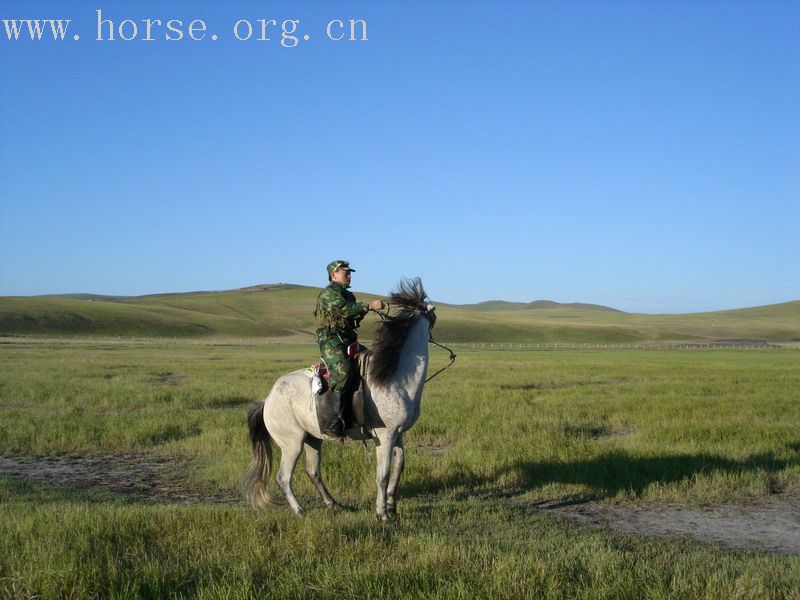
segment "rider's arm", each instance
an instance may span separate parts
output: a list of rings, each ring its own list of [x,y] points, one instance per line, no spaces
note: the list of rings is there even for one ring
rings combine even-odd
[[[330,313],[334,318],[343,318],[347,319],[354,318],[361,318],[365,316],[370,309],[366,303],[357,301],[349,302],[340,295],[330,298],[330,303],[328,306]]]

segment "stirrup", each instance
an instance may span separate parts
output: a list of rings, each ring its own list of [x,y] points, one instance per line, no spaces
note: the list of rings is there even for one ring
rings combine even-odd
[[[345,430],[345,425],[342,419],[338,418],[328,426],[326,430],[322,432],[323,435],[340,440],[344,438]]]

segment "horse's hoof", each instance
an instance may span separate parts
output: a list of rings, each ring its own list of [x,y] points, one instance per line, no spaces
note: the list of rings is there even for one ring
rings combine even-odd
[[[377,520],[381,522],[386,523],[390,521],[390,518],[388,514],[384,513],[383,514],[377,513],[376,516]]]

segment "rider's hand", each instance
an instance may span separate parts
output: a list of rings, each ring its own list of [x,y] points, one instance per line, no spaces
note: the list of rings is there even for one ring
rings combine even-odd
[[[382,300],[378,299],[373,301],[368,305],[369,310],[375,311],[380,310],[384,308],[384,303]]]

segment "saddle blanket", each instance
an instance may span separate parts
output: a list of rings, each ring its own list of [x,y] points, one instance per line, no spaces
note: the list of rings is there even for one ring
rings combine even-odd
[[[312,394],[322,394],[327,390],[328,386],[325,380],[329,378],[330,374],[323,361],[305,369],[304,374],[312,380]]]

